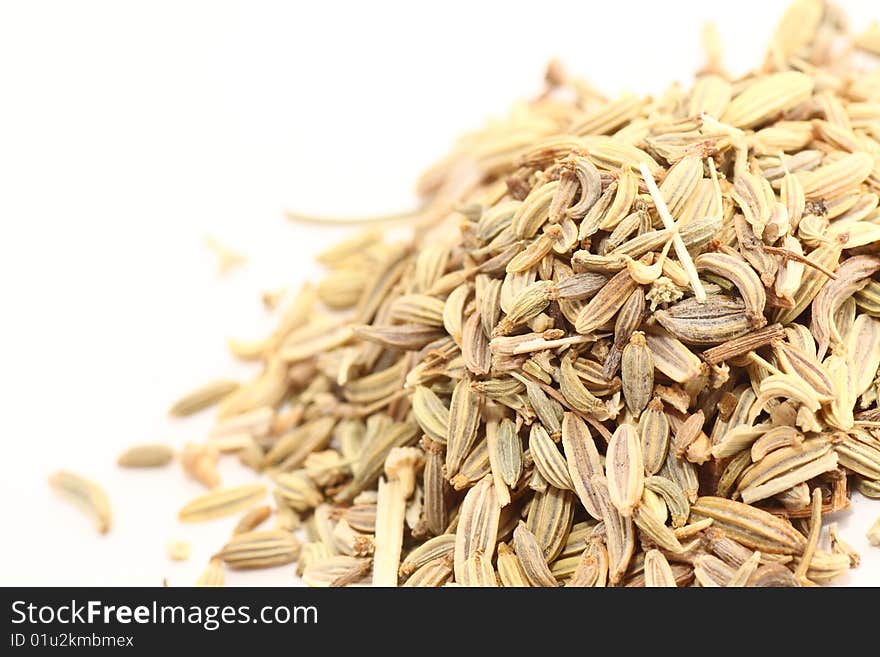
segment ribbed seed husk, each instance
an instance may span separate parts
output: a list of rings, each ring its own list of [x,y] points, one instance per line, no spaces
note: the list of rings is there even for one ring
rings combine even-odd
[[[534,423],[530,429],[529,438],[529,449],[536,466],[549,484],[561,489],[572,489],[573,487],[565,459],[560,452],[558,447],[544,427],[538,423]]]
[[[482,402],[481,396],[472,389],[469,378],[464,378],[457,383],[453,391],[451,401],[447,436],[446,469],[447,477],[453,477],[457,472],[462,462],[476,439],[479,425]]]
[[[642,413],[639,423],[639,432],[642,446],[645,471],[649,475],[654,475],[661,469],[665,461],[669,443],[670,428],[668,419],[663,409],[663,403],[656,397],[647,406],[646,410]]]
[[[650,400],[653,388],[654,362],[652,351],[648,348],[645,336],[642,332],[636,331],[631,336],[628,343],[623,349],[621,360],[622,391],[628,408],[633,415],[638,417],[647,405]]]
[[[747,504],[723,498],[706,496],[698,498],[691,506],[691,520],[711,518],[715,527],[725,532],[732,538],[745,546],[771,554],[798,554],[805,548],[806,542],[804,538],[790,523],[767,512]]]
[[[551,572],[546,560],[533,534],[528,529],[524,523],[520,522],[513,533],[516,555],[529,581],[533,586],[546,587],[556,587],[557,583]]]
[[[236,487],[217,489],[196,498],[182,507],[177,515],[180,520],[186,522],[200,522],[234,514],[251,506],[265,497],[267,490],[263,484],[249,484]]]
[[[568,490],[562,490],[551,485],[543,491],[537,491],[530,506],[526,522],[527,527],[534,535],[548,563],[556,559],[566,543],[571,527],[574,510],[573,496]]]
[[[665,556],[658,549],[652,549],[645,554],[644,569],[646,587],[675,587],[677,586],[673,572]]]
[[[592,477],[604,474],[604,469],[593,438],[586,423],[579,417],[572,413],[566,413],[562,423],[562,442],[573,487],[576,492],[581,503],[590,515],[597,520],[602,520],[602,511],[592,484]]]
[[[247,569],[273,567],[290,563],[296,560],[301,546],[299,540],[291,533],[278,530],[265,530],[237,534],[215,555],[227,566],[234,569]]]
[[[607,449],[605,469],[609,498],[620,514],[629,517],[641,500],[644,483],[644,470],[641,446],[637,429],[632,424],[622,424],[615,430]]]
[[[455,535],[454,556],[455,579],[458,580],[462,577],[467,560],[478,553],[491,560],[494,555],[501,510],[491,477],[487,476],[469,490],[462,503]]]

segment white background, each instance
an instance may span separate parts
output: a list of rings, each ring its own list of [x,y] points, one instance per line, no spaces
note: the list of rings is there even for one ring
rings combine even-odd
[[[540,90],[544,64],[554,55],[611,95],[622,90],[658,93],[674,78],[686,83],[700,63],[699,28],[706,18],[719,24],[732,71],[743,72],[760,61],[769,33],[787,3],[779,0],[720,2],[405,2],[23,2],[0,3],[0,402],[2,533],[0,540],[0,585],[192,583],[236,519],[193,528],[174,520],[181,502],[201,491],[178,471],[122,472],[113,465],[118,452],[134,442],[167,441],[177,446],[204,436],[210,418],[170,423],[164,411],[178,394],[211,378],[240,372],[225,351],[225,337],[260,337],[273,323],[259,303],[259,292],[316,275],[310,256],[342,235],[341,230],[290,225],[282,216],[285,208],[329,214],[365,214],[409,208],[415,179],[462,132]],[[115,511],[113,532],[99,538],[88,521],[49,492],[45,476],[56,468],[69,468],[98,480],[110,491]],[[844,582],[880,585],[880,550],[868,547],[864,534],[880,506],[857,498],[854,511],[839,517],[843,535],[862,553],[862,564]],[[221,280],[202,239],[208,233],[249,255],[250,265]],[[229,574],[228,583],[294,584],[290,567],[261,573]],[[170,537],[191,541],[194,556],[185,564],[170,564],[163,548]],[[843,0],[856,26],[880,15],[876,2]],[[227,484],[248,480],[248,474],[231,461],[222,466]]]

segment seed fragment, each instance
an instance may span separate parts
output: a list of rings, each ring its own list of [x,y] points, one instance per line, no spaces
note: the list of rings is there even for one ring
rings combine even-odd
[[[170,559],[174,561],[185,561],[190,557],[191,548],[188,542],[178,539],[173,539],[166,544],[166,550]]]

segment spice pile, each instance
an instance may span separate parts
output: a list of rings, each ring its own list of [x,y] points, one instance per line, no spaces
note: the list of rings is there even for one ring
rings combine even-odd
[[[414,239],[387,243],[380,229],[364,232],[318,257],[330,272],[318,285],[307,285],[282,312],[277,331],[260,343],[231,343],[236,356],[265,363],[259,378],[241,385],[220,380],[176,404],[175,414],[188,414],[218,402],[218,422],[206,444],[188,447],[181,459],[187,472],[213,490],[183,507],[180,519],[195,522],[250,509],[204,575],[203,584],[222,582],[223,569],[292,564],[309,585],[702,586],[805,585],[828,582],[858,563],[858,556],[821,517],[848,507],[851,490],[880,498],[880,215],[880,24],[852,38],[837,7],[818,0],[799,0],[786,12],[760,69],[738,80],[726,75],[711,37],[707,61],[690,90],[675,85],[660,97],[605,97],[552,63],[543,95],[481,131],[468,135],[420,181],[425,205],[412,219]],[[268,491],[264,483],[220,489],[215,459],[231,452],[271,482],[275,507],[257,506]],[[123,465],[165,463],[170,456],[155,446],[124,454]],[[259,529],[271,515],[274,528]]]

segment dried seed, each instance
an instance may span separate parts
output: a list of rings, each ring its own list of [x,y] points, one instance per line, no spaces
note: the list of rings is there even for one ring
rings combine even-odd
[[[650,587],[676,587],[675,577],[664,555],[658,549],[651,549],[645,555],[644,567],[645,581],[645,586]]]
[[[533,534],[529,531],[524,523],[520,522],[513,534],[516,553],[518,559],[530,583],[534,586],[556,587],[557,583],[550,570],[539,546]]]
[[[743,301],[721,295],[710,295],[704,302],[699,302],[695,298],[687,299],[664,310],[659,310],[654,313],[654,317],[671,335],[687,344],[702,345],[716,345],[744,335],[753,329]]]
[[[822,525],[821,521],[822,499],[821,490],[817,488],[813,490],[812,499],[810,529],[808,534],[806,546],[795,571],[796,577],[804,583],[807,573],[816,550]]]
[[[590,333],[611,320],[624,304],[629,296],[635,289],[637,285],[627,271],[621,271],[610,279],[596,294],[583,309],[578,316],[575,326],[578,333],[585,334]]]
[[[841,11],[819,0],[797,0],[776,31],[767,57],[755,72],[734,79],[723,70],[717,35],[707,29],[706,63],[692,89],[676,85],[654,99],[628,95],[610,101],[554,64],[548,69],[546,93],[464,139],[418,183],[425,200],[405,241],[385,244],[380,230],[360,235],[321,255],[331,274],[286,302],[276,329],[264,339],[228,341],[234,356],[261,362],[263,371],[243,385],[222,381],[183,400],[183,413],[218,401],[219,422],[203,444],[188,444],[179,456],[184,472],[209,487],[219,485],[219,453],[236,452],[241,462],[275,480],[276,530],[288,535],[301,527],[308,537],[296,569],[310,585],[558,585],[804,585],[827,582],[852,566],[853,556],[831,532],[831,552],[817,549],[821,515],[847,507],[849,490],[880,498],[879,382],[880,350],[880,261],[875,252],[880,241],[880,76],[850,60],[853,47],[871,51],[873,32],[848,36]],[[120,458],[122,465],[166,462],[174,455],[135,449]],[[269,507],[259,506],[244,516],[237,531],[252,534]],[[222,510],[239,503],[212,492]],[[267,308],[279,302],[280,294],[263,294]],[[803,521],[813,489],[812,522]],[[219,559],[212,579],[223,579]]]
[[[447,438],[446,465],[447,477],[452,477],[457,473],[464,458],[470,450],[477,436],[477,431],[480,421],[482,402],[482,397],[472,389],[469,379],[465,378],[458,382],[453,390],[449,418]]]
[[[819,458],[831,452],[832,446],[826,437],[820,437],[806,440],[799,444],[793,446],[781,448],[771,452],[762,459],[751,466],[741,475],[738,486],[738,492],[743,490],[747,487],[759,485],[765,483],[794,468]],[[801,482],[796,481],[791,485]]]
[[[667,452],[669,445],[669,421],[663,409],[663,404],[658,398],[654,398],[647,406],[639,421],[639,432],[642,444],[644,467],[648,475],[654,475],[660,470],[665,462]]]
[[[811,172],[799,174],[803,187],[804,195],[807,200],[828,198],[833,198],[857,187],[870,175],[874,165],[874,158],[867,153],[855,153],[846,156],[832,163],[818,168]]]
[[[190,415],[210,407],[216,404],[239,388],[239,382],[224,379],[220,379],[201,386],[182,397],[171,406],[169,414],[176,417],[181,417]]]
[[[660,547],[673,553],[679,553],[684,552],[684,548],[680,543],[673,530],[668,527],[653,514],[647,511],[644,505],[640,505],[635,511],[633,518],[636,525],[643,534],[655,544]]]
[[[743,501],[749,504],[784,491],[796,485],[807,481],[819,475],[836,469],[838,462],[837,453],[829,452],[824,455],[800,466],[794,468],[788,472],[762,484],[754,484],[742,489],[741,493]]]
[[[371,564],[369,559],[359,558],[343,555],[333,555],[311,559],[303,571],[302,579],[305,584],[312,587],[326,587],[343,586],[361,581],[369,574]]]
[[[74,473],[66,471],[58,471],[49,476],[49,484],[53,489],[92,518],[98,531],[103,534],[109,531],[111,524],[111,508],[107,494],[99,485]]]
[[[645,334],[645,340],[657,370],[677,383],[685,383],[698,377],[701,371],[701,361],[694,353],[679,340],[665,332],[650,332]]]
[[[788,522],[755,507],[718,497],[700,497],[691,505],[691,517],[695,520],[710,518],[714,521],[714,526],[725,532],[732,538],[745,546],[771,554],[797,554],[802,553],[806,545],[805,539]]]
[[[435,560],[444,558],[452,559],[456,538],[455,534],[441,534],[422,543],[407,554],[401,562],[399,572],[401,577],[408,577],[418,569]]]
[[[759,77],[731,100],[721,118],[722,122],[740,128],[749,128],[760,124],[770,118],[808,99],[813,89],[813,80],[808,76],[799,72],[790,71]]]
[[[576,492],[582,504],[589,514],[597,520],[602,520],[602,511],[591,482],[594,476],[601,475],[604,471],[597,448],[586,423],[576,415],[572,413],[566,413],[562,422],[562,443],[573,488]]]
[[[166,545],[166,551],[170,559],[174,561],[187,561],[191,552],[191,548],[188,542],[178,539],[171,539]]]
[[[225,585],[225,575],[220,560],[216,558],[212,558],[209,564],[196,581],[195,586],[200,587],[220,587]]]
[[[638,417],[650,400],[653,388],[654,362],[651,351],[647,345],[644,333],[637,331],[631,335],[628,345],[623,349],[621,363],[622,387],[627,406],[634,416]]]
[[[747,580],[746,587],[796,587],[800,585],[791,570],[780,564],[766,564],[757,568],[750,578]]]
[[[826,281],[812,302],[812,317],[811,330],[816,338],[818,346],[817,356],[822,359],[830,343],[837,344],[843,343],[843,339],[838,330],[833,318],[842,303],[856,291],[867,285],[870,276],[880,268],[880,258],[869,256],[854,256],[844,261],[837,270],[838,279]]]
[[[542,425],[536,423],[531,426],[529,438],[529,449],[536,466],[548,483],[560,489],[572,489],[573,485],[568,472],[566,461],[555,443]]]
[[[448,523],[448,514],[447,501],[448,485],[443,474],[443,464],[444,458],[442,450],[438,443],[429,443],[423,438],[423,446],[425,450],[425,463],[423,475],[424,497],[424,520],[429,532],[435,535],[443,534]]]
[[[623,516],[630,516],[641,499],[644,483],[644,470],[641,447],[637,430],[631,424],[622,424],[615,430],[607,450],[605,471],[609,496],[612,503]]]
[[[497,568],[499,577],[504,587],[528,587],[532,586],[527,574],[515,552],[506,544],[500,544],[498,548]]]
[[[629,565],[635,550],[635,534],[631,518],[621,515],[611,502],[607,484],[605,478],[599,475],[592,478],[591,482],[600,508],[605,530],[605,543],[607,548],[609,565],[609,580],[612,585],[616,585],[623,577]]]
[[[559,376],[560,392],[565,400],[571,407],[579,411],[596,415],[602,414],[604,407],[603,403],[588,390],[579,377],[570,358],[564,357],[560,361]],[[558,428],[558,422],[551,424],[552,429]]]
[[[199,522],[213,519],[233,514],[252,506],[266,495],[267,489],[263,484],[249,484],[236,487],[217,489],[211,491],[194,499],[181,508],[178,514],[179,521],[187,522]]]
[[[739,257],[722,253],[704,253],[697,257],[694,262],[698,272],[707,271],[730,280],[737,288],[745,305],[747,317],[752,328],[759,329],[766,323],[763,312],[766,302],[766,297],[764,287],[757,275],[748,263]]]
[[[215,556],[230,568],[237,569],[267,568],[287,564],[295,561],[299,553],[301,545],[298,539],[294,535],[284,531],[276,530],[270,530],[235,534],[232,538]]]
[[[494,554],[501,510],[491,477],[484,477],[481,481],[471,488],[465,496],[461,506],[455,538],[454,557],[455,579],[460,580],[468,559],[478,552],[490,560]]]
[[[673,219],[649,170],[643,162],[640,166],[640,170],[666,230],[670,231],[673,245],[675,249],[676,256],[687,274],[696,298],[700,301],[705,300],[706,293],[699,278],[688,250],[688,245],[683,236],[676,228]]]
[[[867,534],[868,539],[871,544],[876,547],[880,547],[880,518],[878,518],[872,525]]]
[[[414,571],[405,581],[402,585],[404,587],[438,587],[442,586],[452,578],[452,560],[448,557],[441,557],[425,564]]]
[[[267,504],[253,508],[245,513],[233,529],[233,534],[238,534],[250,532],[254,530],[268,518],[272,512],[271,508]]]
[[[548,563],[556,559],[564,547],[570,531],[574,509],[572,502],[574,498],[569,491],[559,489],[548,485],[544,491],[537,491],[530,506],[526,522],[529,531],[533,533]]]
[[[316,507],[323,501],[323,496],[304,471],[295,471],[295,472],[275,474],[272,478],[277,487],[274,492],[276,499],[298,512],[303,512]]]
[[[121,454],[117,460],[117,464],[123,467],[133,468],[152,467],[159,467],[167,464],[174,458],[174,453],[173,449],[166,445],[160,444],[145,444],[131,447]]]
[[[702,587],[726,587],[732,579],[735,573],[734,569],[713,555],[700,555],[693,562],[695,577]]]
[[[659,494],[663,499],[670,514],[672,527],[677,529],[684,526],[687,520],[690,510],[690,503],[683,489],[673,481],[665,477],[655,475],[645,479],[644,485],[646,489]]]
[[[507,418],[500,422],[497,433],[498,463],[503,480],[509,487],[514,487],[521,477],[523,467],[522,442],[517,433],[514,423]]]
[[[423,430],[432,440],[442,443],[446,442],[449,431],[449,424],[450,414],[449,410],[439,397],[430,389],[424,386],[416,386],[412,401],[413,416]]]

